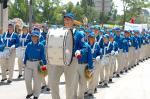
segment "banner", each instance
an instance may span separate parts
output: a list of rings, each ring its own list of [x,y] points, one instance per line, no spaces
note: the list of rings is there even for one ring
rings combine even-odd
[[[140,30],[138,31],[142,32],[142,30],[148,30],[148,28],[147,24],[134,24],[126,22],[125,21],[125,26],[124,30]]]

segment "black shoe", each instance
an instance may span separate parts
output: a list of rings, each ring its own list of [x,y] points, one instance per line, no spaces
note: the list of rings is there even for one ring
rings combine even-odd
[[[88,94],[89,97],[94,97],[94,95],[92,94]]]
[[[26,99],[31,98],[31,96],[34,94],[29,94],[31,95],[27,95],[26,98]]]
[[[131,68],[134,68],[134,66],[131,66]]]
[[[97,88],[95,88],[94,93],[97,93]]]
[[[129,70],[125,70],[126,74],[128,71]]]
[[[112,83],[112,79],[109,79],[109,83]]]
[[[42,86],[41,88],[42,90],[46,88],[46,86]]]
[[[38,99],[38,97],[34,97],[33,99]]]
[[[19,79],[23,76],[21,75],[19,75],[18,78]]]
[[[120,77],[119,73],[118,75],[117,73],[116,77]]]
[[[128,68],[128,70],[131,70],[131,68]]]
[[[46,91],[50,91],[50,88],[46,88]]]
[[[88,94],[88,92],[86,92],[85,91],[84,96],[87,96]]]
[[[106,83],[105,82],[104,87],[108,87],[108,84]]]
[[[0,81],[3,82],[7,80],[7,78],[3,79]]]
[[[99,82],[99,86],[100,85],[104,82]]]
[[[8,85],[9,84],[13,82],[11,80],[7,80]]]
[[[121,71],[120,74],[123,74],[123,71]]]

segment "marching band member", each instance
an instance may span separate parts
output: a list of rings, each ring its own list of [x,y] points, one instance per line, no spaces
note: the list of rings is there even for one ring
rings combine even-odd
[[[129,49],[129,53],[128,51],[129,55],[128,53],[129,58],[128,56],[129,60],[127,61],[129,61],[128,66],[129,71],[132,67],[133,69],[134,63],[134,58],[131,56],[134,56],[134,45],[133,47],[134,44],[133,39],[134,41],[134,36],[132,35],[132,31],[127,31],[129,40],[129,46],[130,44]],[[126,69],[126,71],[127,71],[127,70]]]
[[[1,82],[5,82],[3,81],[7,80],[6,73],[6,69],[5,66],[6,68],[5,64],[6,65],[5,61],[6,63],[6,58],[4,58],[3,54],[4,56],[4,53],[5,45],[2,39],[2,36],[0,36],[0,56],[1,54],[0,59],[0,64],[1,68],[2,76]]]
[[[97,90],[97,86],[99,81],[100,69],[100,64],[101,66],[100,61],[100,57],[97,61],[96,58],[96,57],[101,55],[100,52],[100,47],[98,43],[99,42],[96,42],[95,38],[95,34],[92,32],[91,32],[88,37],[89,45],[91,46],[92,50],[93,61],[94,63],[93,62],[94,68],[93,77],[92,78],[90,82],[89,81],[89,86],[87,94],[90,96],[94,96],[93,95]]]
[[[18,78],[21,78],[22,77],[22,70],[24,66],[23,66],[24,64],[23,63],[24,54],[23,54],[24,52],[23,50],[25,50],[25,49],[28,43],[31,42],[31,35],[28,33],[28,26],[24,25],[22,30],[23,33],[22,34],[19,34],[19,39],[20,39],[20,46],[17,49],[20,49],[18,50],[18,54],[23,54],[23,55],[17,55],[21,57],[18,57],[18,67],[19,67],[19,75]],[[22,52],[22,53],[19,53],[19,52]],[[17,50],[16,50],[17,51]],[[17,53],[17,52],[16,52]]]
[[[5,32],[2,37],[6,47],[4,48],[7,49],[10,51],[10,55],[9,56],[7,60],[6,58],[6,63],[3,70],[5,70],[4,73],[7,69],[6,65],[7,67],[8,65],[8,74],[9,76],[7,82],[9,85],[12,81],[12,79],[14,70],[15,56],[16,52],[15,54],[15,47],[16,49],[19,45],[19,39],[18,35],[14,32],[14,25],[13,24],[9,24],[8,27],[8,32]]]
[[[109,61],[110,59],[110,75],[109,82],[112,82],[113,74],[115,74],[117,69],[116,64],[116,55],[118,55],[118,44],[115,40],[114,42],[114,34],[112,33],[110,33],[109,37],[109,41],[113,46],[113,50],[111,51],[111,55]]]
[[[75,86],[76,90],[75,95],[77,95],[77,91],[78,85],[79,83],[79,91],[78,95],[76,99],[84,99],[84,93],[86,92],[87,84],[87,80],[85,76],[85,71],[86,67],[92,74],[93,70],[93,65],[91,49],[90,45],[86,42],[85,41],[84,31],[81,35],[81,33],[77,35],[79,36],[78,40],[79,44],[79,48],[75,53],[75,55],[78,60],[78,64],[77,67],[78,65],[77,73],[76,84]]]
[[[104,43],[104,47],[102,51],[102,55],[103,53],[102,57],[102,61],[101,62],[104,68],[103,73],[104,80],[104,84],[103,87],[107,87],[108,85],[109,80],[110,76],[110,65],[109,60],[112,49],[113,51],[113,46],[109,41],[109,35],[105,34],[103,37]],[[104,72],[105,70],[105,74]]]
[[[138,51],[139,47],[139,43],[137,35],[134,30],[133,32],[134,36],[133,39],[133,43],[134,51],[133,52],[135,56],[133,59],[133,63],[135,67],[136,66],[138,61],[138,55],[139,55]]]
[[[123,54],[122,47],[122,41],[123,37],[121,35],[121,29],[120,28],[116,28],[115,30],[115,34],[116,34],[114,39],[116,43],[117,41],[118,44],[119,52],[117,56],[117,64],[118,62],[117,71],[117,75],[115,76],[120,77],[120,73],[122,70],[123,60],[122,59],[123,55],[122,52]]]
[[[74,56],[72,62],[68,67],[62,66],[52,66],[52,65],[50,66],[51,70],[50,69],[51,75],[49,75],[50,83],[51,88],[50,86],[50,88],[52,92],[52,99],[61,99],[59,93],[59,84],[61,75],[64,73],[66,86],[66,99],[77,99],[76,95],[75,94],[76,89],[75,88],[76,83],[77,71],[77,60]],[[79,44],[78,40],[79,36],[78,34],[80,34],[80,31],[76,30],[74,31],[73,27],[74,23],[73,21],[74,19],[74,14],[72,13],[66,13],[64,16],[64,27],[71,29],[72,33],[73,31],[74,37],[74,42],[73,53],[74,55],[75,51],[79,49]]]
[[[103,48],[103,34],[104,34],[104,30],[103,29],[100,29],[100,27],[96,25],[96,26],[93,27],[93,31],[95,33],[95,36],[96,36],[96,42],[98,42],[98,43],[101,49]],[[104,69],[103,66],[100,66],[100,81],[99,84],[101,85],[101,84],[103,84],[103,81],[104,81],[103,72],[104,72]],[[100,29],[100,30],[99,30]]]
[[[25,51],[24,63],[25,65],[25,85],[26,83],[27,94],[26,98],[30,98],[33,94],[34,98],[32,99],[38,99],[38,98],[40,94],[40,89],[41,81],[40,76],[38,72],[38,66],[40,62],[40,61],[45,65],[47,64],[45,52],[45,48],[44,45],[39,42],[39,38],[40,32],[36,31],[32,31],[31,35],[32,41],[33,42],[28,43],[27,47]],[[33,80],[33,86],[32,84],[32,78]],[[33,90],[32,88],[33,87]]]
[[[140,38],[139,31],[138,30],[134,30],[135,39],[136,37],[138,41],[138,45],[137,49],[138,47],[137,52],[138,53],[137,56],[136,64],[138,65],[140,60],[140,56],[141,50],[140,52],[141,48],[141,44],[142,42]]]
[[[129,54],[128,56],[129,52],[129,48],[131,45],[130,39],[129,36],[129,31],[125,30],[124,34],[125,32],[124,36],[123,41],[123,48],[122,46],[123,50],[123,59],[122,57],[123,63],[123,71],[124,69],[126,73],[128,71],[128,67],[129,57],[128,58]]]

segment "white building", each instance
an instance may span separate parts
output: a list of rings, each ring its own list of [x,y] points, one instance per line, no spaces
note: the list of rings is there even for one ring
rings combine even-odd
[[[111,11],[112,7],[112,0],[93,0],[95,5],[96,11],[98,12],[102,12],[103,10],[104,7],[104,13],[107,13]]]

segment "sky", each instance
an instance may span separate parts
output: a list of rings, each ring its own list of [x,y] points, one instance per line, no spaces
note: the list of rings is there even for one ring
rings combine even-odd
[[[121,0],[113,0],[114,3],[117,9],[118,13],[116,14],[121,15],[123,14],[123,4]],[[62,0],[64,4],[65,3],[68,3],[70,1],[74,3],[75,4],[79,1],[81,0]]]

